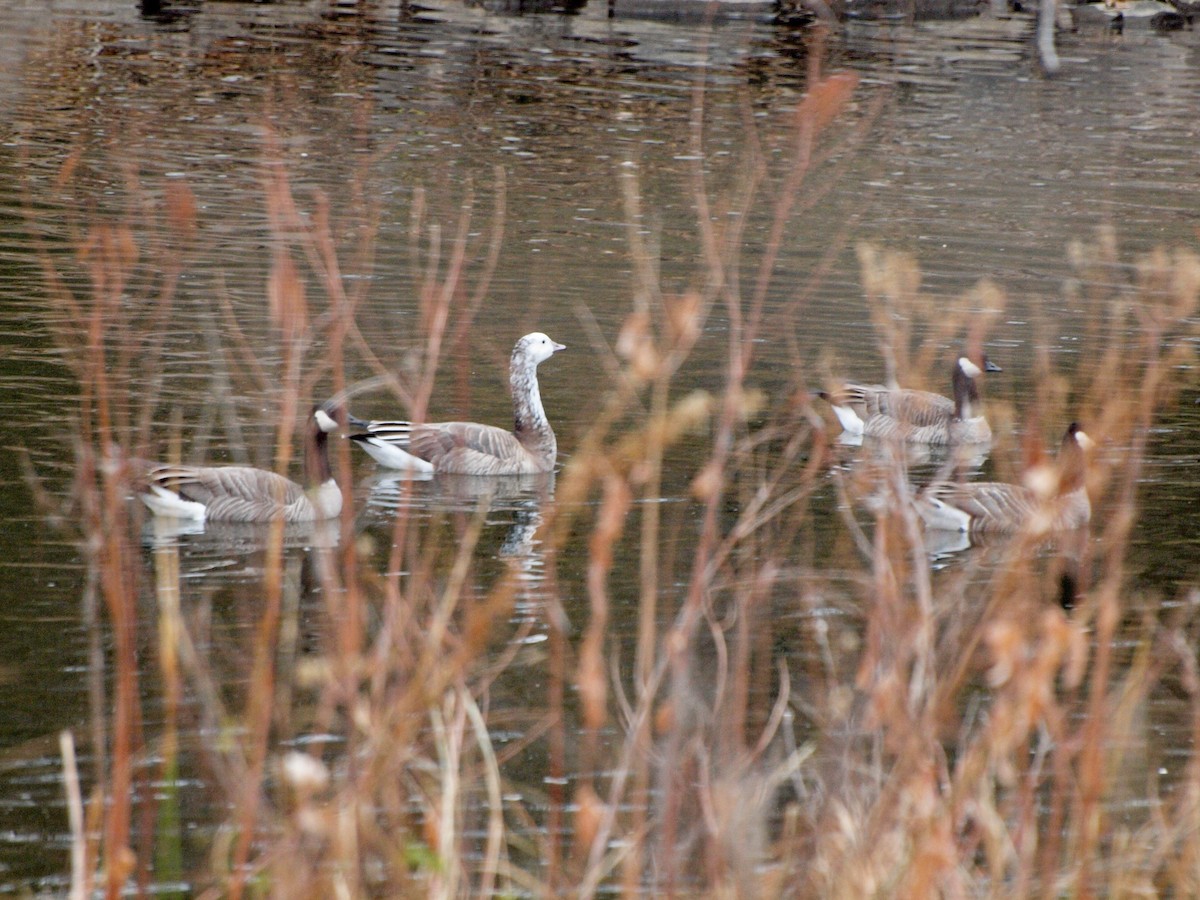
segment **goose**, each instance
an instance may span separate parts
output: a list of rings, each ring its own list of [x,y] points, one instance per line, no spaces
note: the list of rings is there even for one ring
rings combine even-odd
[[[547,419],[540,396],[537,375],[537,366],[565,347],[540,332],[525,335],[516,342],[510,359],[510,382],[514,411],[513,431],[489,425],[470,422],[417,423],[403,421],[362,421],[351,417],[351,424],[366,430],[349,436],[382,466],[416,473],[439,473],[473,475],[513,475],[551,472],[556,462],[557,448],[555,435]]]
[[[845,432],[854,436],[869,436],[900,439],[910,443],[939,445],[988,443],[991,439],[991,431],[984,415],[975,413],[974,404],[979,402],[977,379],[985,372],[998,372],[1002,369],[984,356],[980,366],[964,355],[957,359],[952,370],[953,399],[931,392],[876,385],[846,384],[832,394],[822,391],[817,394],[830,403]]]
[[[139,490],[138,497],[156,517],[168,517],[193,521],[268,522],[278,518],[290,523],[311,522],[334,518],[340,514],[343,502],[342,493],[332,474],[327,447],[328,435],[343,425],[347,414],[340,406],[330,409],[316,406],[308,420],[305,439],[304,486],[271,471],[248,466],[215,466],[159,465],[139,461],[134,464],[134,478]]]
[[[1057,472],[1046,466],[1032,470],[1026,477],[1027,485],[992,482],[959,483],[955,482],[933,482],[917,495],[916,506],[927,528],[975,535],[1008,534],[1027,529],[1036,534],[1070,531],[1086,525],[1090,521],[1091,507],[1086,488],[1086,455],[1095,443],[1074,421],[1065,432],[1058,456]]]

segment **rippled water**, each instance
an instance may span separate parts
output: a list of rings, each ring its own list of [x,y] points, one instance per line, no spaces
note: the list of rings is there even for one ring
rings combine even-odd
[[[388,367],[402,366],[413,339],[421,281],[411,230],[415,214],[442,225],[443,255],[470,202],[467,294],[486,287],[470,343],[453,346],[433,414],[503,422],[509,416],[503,371],[514,337],[539,328],[570,347],[542,369],[542,393],[566,456],[597,410],[596,377],[630,305],[629,230],[618,176],[636,166],[645,218],[636,224],[659,248],[665,285],[684,290],[698,279],[693,203],[693,108],[703,87],[704,174],[714,194],[732,185],[749,160],[752,133],[767,165],[764,196],[780,190],[792,118],[816,58],[812,36],[748,15],[716,26],[606,16],[603,5],[572,15],[505,16],[448,1],[412,6],[212,3],[158,17],[139,17],[134,3],[7,3],[0,12],[0,442],[25,451],[52,498],[68,495],[73,455],[68,419],[77,385],[48,331],[71,316],[53,304],[35,250],[48,249],[70,289],[85,290],[86,266],[75,256],[78,239],[95,222],[133,221],[139,252],[149,257],[175,245],[170,227],[144,218],[145,200],[185,183],[196,196],[198,232],[182,256],[161,384],[162,416],[179,411],[186,445],[198,457],[270,463],[274,402],[260,391],[281,366],[263,300],[271,252],[262,189],[265,126],[272,128],[301,203],[326,195],[349,282],[367,288],[358,319],[366,342]],[[1200,91],[1195,33],[1079,31],[1062,36],[1063,75],[1045,81],[1032,60],[1031,18],[1006,15],[903,26],[856,20],[828,38],[823,69],[856,71],[861,79],[835,158],[820,160],[809,176],[812,198],[793,213],[767,304],[778,316],[752,381],[776,398],[795,388],[794,353],[835,359],[839,372],[882,377],[854,249],[863,240],[916,255],[927,293],[951,309],[984,276],[1006,291],[1009,303],[988,344],[1006,375],[989,383],[989,398],[1020,427],[1037,343],[1047,343],[1060,366],[1082,378],[1092,364],[1075,349],[1096,311],[1083,293],[1068,293],[1067,243],[1113,226],[1125,259],[1163,244],[1195,246],[1200,222]],[[87,730],[89,666],[104,652],[79,614],[85,579],[78,549],[34,509],[18,453],[0,457],[0,498],[9,541],[0,569],[6,624],[0,636],[0,890],[61,886],[66,864],[56,733],[65,727]],[[1161,593],[1196,579],[1200,514],[1194,501],[1200,413],[1189,392],[1160,421],[1144,492],[1146,512],[1135,550],[1135,577]],[[238,656],[253,621],[254,539],[181,535],[184,565],[221,672],[244,679]],[[402,489],[356,457],[360,525],[383,544],[398,506],[431,517],[472,515],[478,493],[423,482]],[[542,566],[530,535],[540,516],[539,492],[519,484],[492,498],[479,551],[490,560],[524,554],[533,598]],[[724,322],[716,316],[688,374],[697,385],[719,384]],[[379,221],[371,263],[353,257],[364,201]],[[226,314],[241,324],[247,353],[216,361],[213,347],[230,346]],[[362,397],[357,414],[395,415],[395,400],[383,391]],[[690,474],[682,458],[665,502],[679,501]],[[499,252],[493,278],[478,284],[493,239]],[[766,240],[771,220],[757,211],[747,233]],[[128,294],[143,303],[155,286],[133,283]],[[1180,754],[1168,723],[1161,756]],[[317,609],[301,605],[296,617],[302,633]],[[365,362],[350,361],[352,378],[373,374]],[[537,645],[536,615],[519,637]],[[996,451],[1017,459],[1011,433]]]

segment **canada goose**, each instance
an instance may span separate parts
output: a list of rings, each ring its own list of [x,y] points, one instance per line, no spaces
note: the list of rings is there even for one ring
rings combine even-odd
[[[953,482],[935,482],[920,491],[916,499],[917,508],[927,528],[973,534],[1006,534],[1029,528],[1034,534],[1068,531],[1081,527],[1090,520],[1091,508],[1086,489],[1086,452],[1095,444],[1077,423],[1072,423],[1064,434],[1056,467],[1044,466],[1031,471],[1026,477],[1027,485],[992,482],[959,483]]]
[[[329,410],[317,406],[309,418],[306,431],[304,464],[305,487],[274,472],[249,466],[207,466],[138,464],[134,473],[139,498],[155,515],[196,521],[267,522],[279,518],[286,522],[311,522],[339,516],[343,502],[342,493],[332,475],[327,448],[328,434],[344,424],[346,415],[340,407]]]
[[[1001,368],[984,357],[980,367],[965,355],[955,362],[952,372],[953,399],[930,392],[877,385],[846,384],[832,394],[822,391],[817,394],[830,403],[842,427],[848,434],[901,439],[908,442],[939,445],[985,443],[991,440],[991,431],[984,416],[975,414],[974,404],[980,400],[976,380],[985,372],[1000,372]]]
[[[514,426],[512,432],[493,426],[471,422],[415,423],[404,421],[350,421],[367,432],[349,436],[383,466],[419,473],[440,473],[474,475],[512,475],[550,472],[555,465],[557,452],[556,437],[546,417],[540,396],[537,375],[537,366],[565,347],[538,331],[520,338],[513,348],[510,364],[510,381],[514,411]]]

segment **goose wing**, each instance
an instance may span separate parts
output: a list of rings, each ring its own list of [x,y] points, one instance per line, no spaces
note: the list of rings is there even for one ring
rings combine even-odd
[[[476,423],[453,422],[414,426],[409,435],[409,452],[430,461],[438,471],[465,474],[509,474],[532,471],[530,454],[513,433],[497,427]]]
[[[942,425],[954,415],[955,408],[953,400],[935,393],[910,389],[891,389],[876,385],[865,393],[865,403],[869,415],[885,416],[916,427]]]
[[[973,483],[935,482],[926,487],[919,496],[922,514],[928,524],[938,525],[955,517],[971,531],[978,533],[1016,532],[1038,509],[1038,501],[1033,492],[1024,486],[998,482],[979,482]]]
[[[301,486],[286,478],[270,471],[244,466],[195,467],[191,466],[156,466],[147,474],[150,483],[175,492],[184,499],[203,504],[209,519],[228,521],[260,521],[271,518],[292,505],[308,500]]]
[[[528,448],[514,433],[498,427],[473,422],[450,422],[419,424],[403,421],[372,421],[366,425],[371,438],[397,448],[431,466],[433,471],[455,474],[481,475],[528,474],[549,471],[553,468],[554,452],[547,461],[542,460],[539,447]],[[367,450],[377,459],[395,467],[403,467],[375,452],[368,445]]]
[[[370,435],[381,440],[402,448],[407,448],[411,431],[414,427],[412,422],[399,420],[377,420],[364,423],[358,420],[357,425],[365,428]]]

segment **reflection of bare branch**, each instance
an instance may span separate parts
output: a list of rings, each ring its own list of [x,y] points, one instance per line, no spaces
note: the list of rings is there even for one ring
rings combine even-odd
[[[225,285],[223,274],[218,274],[218,283],[216,293],[225,333],[232,340],[238,361],[245,371],[249,373],[252,382],[250,392],[263,395],[269,391],[271,382],[239,323],[233,307],[231,299]]]
[[[234,402],[234,393],[225,349],[214,329],[212,320],[206,320],[204,334],[209,356],[213,369],[211,377],[214,384],[213,397],[214,414],[220,416],[230,437],[230,451],[232,459],[237,463],[245,465],[249,463],[245,440]],[[209,428],[202,428],[197,431],[200,447],[196,448],[197,455],[203,459],[203,444]]]

